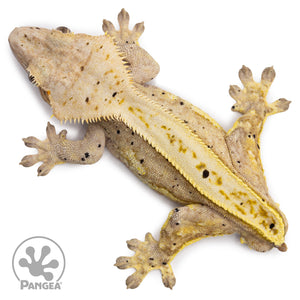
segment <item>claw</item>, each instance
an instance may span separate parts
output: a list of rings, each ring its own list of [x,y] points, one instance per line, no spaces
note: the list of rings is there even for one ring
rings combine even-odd
[[[142,273],[137,271],[134,273],[126,279],[126,282],[127,288],[134,289],[138,287],[146,275],[148,273]]]
[[[142,22],[135,24],[135,25],[132,31],[132,36],[133,36],[135,40],[139,40],[137,39],[141,36],[145,29],[144,22]]]
[[[54,126],[48,122],[47,125],[46,130],[47,138],[48,138],[50,142],[54,142],[55,139],[57,139],[56,131]]]
[[[277,113],[286,111],[288,109],[291,102],[292,101],[287,100],[283,98],[280,98],[280,99],[274,102],[269,105],[267,114],[270,115],[275,114]]]
[[[122,31],[128,29],[129,21],[130,18],[128,13],[123,7],[122,9],[118,15],[118,20],[121,32]]]
[[[43,163],[38,169],[37,172],[39,177],[40,176],[44,176],[48,174],[55,165],[56,164]]]
[[[175,277],[172,269],[170,265],[168,264],[166,267],[161,270],[163,283],[165,286],[171,289],[172,289],[176,282],[176,278]]]
[[[37,163],[39,161],[38,156],[39,155],[27,155],[25,156],[24,156],[19,164],[25,167],[30,167]]]
[[[246,86],[249,82],[253,82],[253,79],[251,70],[247,67],[243,65],[239,72],[239,77],[244,86]]]
[[[132,267],[131,262],[131,257],[127,257],[124,256],[117,258],[116,263],[113,265],[119,268],[120,269],[125,269],[130,268]]]
[[[102,28],[104,32],[110,34],[110,36],[112,32],[116,31],[114,25],[113,26],[112,22],[109,21],[104,19],[103,22]]]
[[[229,91],[230,96],[235,100],[240,102],[243,97],[242,91],[240,87],[236,85],[231,85]]]
[[[139,240],[135,239],[130,239],[132,240],[127,241],[127,245],[130,250],[135,251],[136,251],[141,243]]]
[[[265,85],[268,89],[270,87],[276,75],[275,71],[273,67],[266,67],[262,73],[261,79],[261,83]]]
[[[24,143],[27,147],[34,148],[39,144],[39,140],[36,138],[31,136],[31,137],[26,138],[22,139],[24,142]]]

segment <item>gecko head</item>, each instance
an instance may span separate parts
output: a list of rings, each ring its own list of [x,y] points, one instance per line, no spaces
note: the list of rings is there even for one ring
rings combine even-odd
[[[23,67],[28,73],[31,80],[40,88],[44,100],[48,102],[52,108],[54,116],[60,120],[93,120],[108,115],[119,112],[108,111],[108,98],[116,101],[121,100],[115,95],[123,93],[130,87],[132,80],[122,52],[117,47],[111,37],[107,35],[95,36],[83,34],[76,34],[63,30],[51,30],[33,27],[21,27],[13,30],[9,37],[9,42],[14,54]]]
[[[72,86],[76,78],[76,74],[80,73],[80,66],[85,65],[92,50],[88,47],[91,36],[82,34],[78,35],[69,32],[65,33],[61,30],[50,30],[37,27],[20,27],[14,29],[9,36],[9,42],[12,50],[17,59],[23,67],[29,74],[31,80],[38,86],[45,90],[49,90],[55,86],[62,85],[65,87]]]

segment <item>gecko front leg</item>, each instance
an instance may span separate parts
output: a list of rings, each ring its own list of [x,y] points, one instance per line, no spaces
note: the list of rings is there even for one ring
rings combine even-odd
[[[54,166],[59,164],[66,163],[88,164],[92,164],[98,161],[101,157],[104,151],[105,143],[105,136],[102,128],[97,124],[89,124],[85,136],[82,140],[74,141],[66,139],[67,130],[63,130],[58,134],[56,134],[55,127],[49,123],[46,130],[47,134],[47,140],[41,141],[34,137],[30,137],[23,139],[24,142],[27,147],[35,148],[38,150],[38,154],[24,156],[20,164],[27,168],[38,162],[44,162],[38,169],[38,175],[41,176],[47,175]]]
[[[132,75],[134,82],[142,84],[147,82],[154,78],[158,74],[160,69],[158,64],[151,56],[148,52],[139,46],[138,40],[141,35],[144,31],[144,24],[143,22],[135,24],[134,28],[131,30],[128,29],[129,21],[129,16],[128,12],[122,9],[118,16],[118,20],[120,29],[117,31],[111,21],[103,20],[103,25],[102,27],[104,32],[112,37],[114,41],[119,48],[121,52],[123,52],[125,56],[124,58]]]
[[[152,270],[159,269],[161,272],[164,285],[172,289],[176,281],[170,264],[176,254],[186,246],[203,238],[228,234],[238,231],[230,222],[208,207],[200,204],[192,204],[182,207],[173,209],[170,213],[167,220],[161,230],[160,237],[157,242],[150,233],[146,234],[144,243],[134,238],[126,243],[130,249],[136,252],[133,257],[119,257],[115,264],[119,269],[135,268],[137,271],[127,278],[126,283],[128,288],[137,288],[147,274]]]

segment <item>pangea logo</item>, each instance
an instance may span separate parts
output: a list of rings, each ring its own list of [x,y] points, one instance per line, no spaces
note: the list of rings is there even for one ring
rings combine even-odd
[[[20,289],[61,289],[62,284],[60,280],[62,278],[65,268],[65,256],[60,246],[56,242],[46,237],[38,236],[29,238],[22,242],[17,248],[14,253],[12,263],[14,273],[20,283]]]

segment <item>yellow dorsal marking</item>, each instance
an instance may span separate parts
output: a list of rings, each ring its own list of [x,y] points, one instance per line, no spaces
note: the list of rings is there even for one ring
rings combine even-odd
[[[284,242],[284,227],[281,216],[239,178],[228,169],[224,164],[207,146],[202,140],[198,137],[180,120],[145,96],[141,95],[135,89],[122,60],[115,46],[110,38],[106,36],[90,38],[90,47],[99,49],[99,44],[103,45],[102,49],[98,51],[90,51],[86,65],[71,88],[65,88],[46,87],[51,90],[50,101],[55,115],[60,119],[72,119],[95,120],[102,118],[117,118],[140,135],[160,153],[201,193],[213,202],[249,225],[265,238],[278,246]],[[97,91],[91,94],[94,84],[98,79],[101,83]],[[210,180],[214,173],[223,179],[216,184],[216,180]],[[89,96],[89,101],[97,110],[91,108],[84,100]],[[116,86],[116,73],[120,83]],[[195,157],[201,157],[200,162]],[[74,97],[69,102],[70,97]],[[61,105],[66,101],[66,105]],[[122,106],[118,104],[122,101]]]

